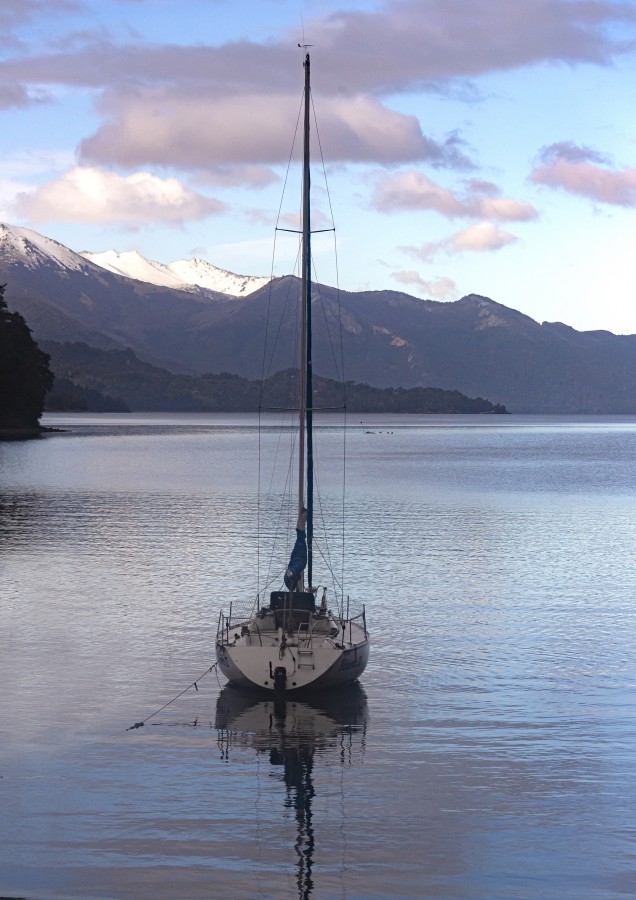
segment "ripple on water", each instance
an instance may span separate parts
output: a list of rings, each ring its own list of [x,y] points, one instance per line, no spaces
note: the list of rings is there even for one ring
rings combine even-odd
[[[624,896],[632,888],[635,792],[635,580],[629,552],[636,536],[633,423],[521,420],[401,420],[377,434],[349,433],[346,584],[352,603],[365,602],[374,645],[361,696],[341,709],[318,703],[280,710],[228,696],[212,674],[139,730],[123,730],[158,709],[209,668],[218,613],[231,599],[252,597],[256,589],[256,436],[253,418],[177,420],[158,418],[87,420],[84,430],[47,441],[1,447],[4,485],[0,505],[3,633],[0,657],[3,821],[0,825],[0,894],[42,897],[209,897],[211,886],[235,898],[275,897],[552,897],[593,900]],[[339,432],[329,427],[319,456],[321,503],[329,516],[337,511]],[[335,558],[343,537],[339,522],[328,545]],[[271,428],[267,453],[281,449],[280,433]],[[283,540],[273,555],[275,568],[288,550]]]

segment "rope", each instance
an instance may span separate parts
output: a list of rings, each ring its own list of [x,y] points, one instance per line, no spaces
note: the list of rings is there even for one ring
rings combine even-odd
[[[189,690],[193,687],[198,691],[198,682],[204,678],[208,674],[215,670],[219,662],[216,662],[197,679],[173,698],[161,707],[141,721],[135,723],[126,729],[126,731],[134,730],[144,726],[145,723],[165,709],[173,703]]]
[[[337,359],[326,317],[326,310],[323,302],[322,306],[329,340],[337,374],[341,378],[344,414],[343,443],[342,498],[342,530],[341,573],[340,582],[341,594],[339,603],[341,616],[344,616],[345,580],[345,568],[346,518],[345,514],[346,502],[347,474],[346,470],[347,462],[347,390],[345,368],[341,295],[340,286],[337,235],[334,212],[325,163],[319,128],[312,95],[311,99],[315,130],[317,137],[325,188],[329,207],[329,211],[333,227],[334,255],[335,261],[337,318],[338,324],[339,352],[340,360]],[[338,582],[335,572],[330,569],[334,582]]]

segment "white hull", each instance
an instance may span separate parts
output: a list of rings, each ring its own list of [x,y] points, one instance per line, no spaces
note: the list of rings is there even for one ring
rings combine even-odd
[[[366,667],[369,656],[369,641],[364,624],[332,617],[314,620],[306,631],[294,634],[291,629],[285,634],[281,628],[269,630],[260,626],[257,618],[233,628],[220,629],[217,638],[216,651],[219,670],[231,683],[245,688],[288,692],[338,687],[350,684],[359,678]]]

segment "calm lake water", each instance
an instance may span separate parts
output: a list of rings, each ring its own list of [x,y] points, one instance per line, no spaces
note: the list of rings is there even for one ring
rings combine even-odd
[[[47,416],[46,424],[68,430],[41,440],[0,445],[2,490],[0,497],[0,896],[30,898],[193,898],[447,898],[451,900],[566,898],[601,900],[636,896],[636,418],[443,417],[366,417],[347,426],[347,592],[366,605],[373,640],[371,661],[360,685],[345,694],[283,704],[233,691],[205,673],[214,660],[214,637],[220,608],[254,595],[258,435],[255,416],[151,415]],[[319,473],[326,508],[333,507],[343,430],[320,418]],[[199,678],[197,685],[139,729],[126,732]],[[273,454],[276,428],[261,436],[265,453]]]

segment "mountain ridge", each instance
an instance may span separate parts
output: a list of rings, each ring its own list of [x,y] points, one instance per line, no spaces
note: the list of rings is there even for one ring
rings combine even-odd
[[[82,251],[79,256],[115,274],[163,287],[170,287],[179,290],[208,290],[234,297],[246,296],[269,282],[270,277],[239,275],[227,271],[199,258],[177,260],[166,264],[147,259],[136,251],[120,252],[110,250],[101,252]]]
[[[636,414],[636,336],[601,331],[579,332],[564,323],[541,323],[490,298],[472,293],[450,304],[417,298],[400,291],[340,291],[328,285],[313,285],[315,371],[325,378],[337,377],[338,346],[342,340],[346,365],[343,377],[376,387],[426,387],[456,390],[470,397],[486,397],[514,412]],[[196,291],[171,288],[117,274],[34,232],[0,225],[0,279],[7,284],[7,302],[24,315],[38,340],[81,341],[102,349],[132,349],[140,359],[176,373],[227,372],[253,379],[261,376],[266,361],[266,374],[294,366],[297,344],[296,312],[299,281],[293,276],[280,277],[239,297],[198,287]]]
[[[42,346],[51,358],[56,377],[53,392],[70,392],[74,401],[80,396],[114,410],[127,407],[136,411],[250,411],[297,408],[299,404],[299,383],[297,369],[276,372],[263,381],[249,379],[230,373],[191,375],[177,375],[139,360],[131,350],[98,350],[82,343],[46,342]],[[376,388],[353,382],[344,383],[314,375],[314,398],[316,410],[345,408],[355,413],[385,412],[506,414],[505,408],[480,398],[470,398],[456,391],[428,388]],[[46,408],[55,409],[55,395]]]

